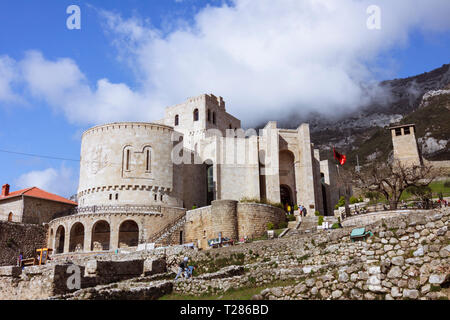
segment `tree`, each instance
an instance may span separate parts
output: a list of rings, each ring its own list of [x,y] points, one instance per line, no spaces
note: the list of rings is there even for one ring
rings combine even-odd
[[[389,163],[375,163],[355,174],[355,179],[359,186],[369,192],[378,192],[384,195],[388,202],[392,210],[397,209],[397,205],[403,191],[409,187],[426,187],[440,175],[440,171],[434,168],[430,165],[407,165],[400,163],[397,159]]]

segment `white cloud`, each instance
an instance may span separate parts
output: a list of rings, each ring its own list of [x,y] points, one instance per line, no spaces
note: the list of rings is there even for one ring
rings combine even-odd
[[[24,79],[32,95],[45,99],[53,107],[58,110],[62,110],[71,122],[94,124],[111,121],[122,120],[138,120],[150,111],[148,98],[133,90],[123,83],[115,84],[106,79],[99,79],[94,90],[89,86],[85,76],[79,69],[76,63],[70,59],[61,59],[54,61],[46,60],[41,53],[36,51],[32,51],[27,53],[25,58],[20,62]]]
[[[12,86],[13,82],[17,81],[19,76],[15,71],[16,62],[8,56],[0,56],[0,101],[7,102],[16,102],[22,100],[14,92]]]
[[[450,2],[446,0],[421,1],[417,0],[381,1],[367,1],[345,0],[339,1],[317,0],[235,0],[234,6],[206,7],[197,14],[194,25],[175,28],[166,35],[134,18],[126,20],[112,13],[104,13],[110,28],[117,35],[113,42],[121,48],[128,48],[129,64],[134,65],[148,95],[168,104],[178,103],[190,96],[211,92],[223,96],[228,103],[228,111],[244,119],[248,125],[269,118],[272,113],[289,115],[289,111],[304,112],[308,111],[337,112],[341,110],[350,110],[369,100],[370,96],[361,87],[361,83],[370,83],[374,79],[369,67],[379,55],[394,47],[407,45],[408,34],[414,27],[426,32],[450,29]],[[378,31],[368,30],[366,26],[367,15],[366,8],[373,4],[381,6],[382,20],[382,29]]]
[[[76,193],[78,181],[71,168],[62,165],[59,169],[49,168],[40,171],[38,170],[29,172],[21,175],[15,182],[18,188],[23,189],[21,188],[37,187],[44,190],[61,196],[68,197]]]
[[[123,120],[135,120],[150,121],[160,119],[164,107],[203,93],[212,93],[223,96],[227,103],[227,110],[243,120],[246,126],[254,125],[264,120],[288,116],[293,112],[305,114],[310,111],[320,111],[328,115],[351,110],[367,102],[374,96],[384,94],[379,90],[363,90],[375,80],[372,70],[377,70],[375,63],[381,54],[389,53],[390,49],[408,45],[409,32],[418,29],[425,33],[450,30],[450,2],[446,0],[378,0],[313,0],[235,0],[233,6],[205,7],[195,15],[193,24],[176,22],[169,31],[156,29],[148,21],[134,17],[127,19],[111,12],[101,11],[106,30],[112,35],[112,43],[117,47],[119,61],[125,61],[135,72],[138,87],[133,88],[124,83],[112,83],[107,79],[99,79],[93,87],[72,59],[47,60],[40,52],[32,51],[19,63],[23,79],[33,96],[42,98],[57,110],[61,110],[72,123],[93,124]],[[366,23],[368,17],[366,10],[372,3],[381,6],[381,30],[367,30]],[[9,88],[10,81],[6,79],[2,87]]]

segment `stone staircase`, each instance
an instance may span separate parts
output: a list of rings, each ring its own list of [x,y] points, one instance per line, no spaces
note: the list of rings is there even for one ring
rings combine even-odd
[[[159,243],[166,239],[166,238],[170,236],[177,230],[185,224],[186,220],[186,214],[185,214],[183,215],[156,234],[149,239],[150,244],[151,243]]]

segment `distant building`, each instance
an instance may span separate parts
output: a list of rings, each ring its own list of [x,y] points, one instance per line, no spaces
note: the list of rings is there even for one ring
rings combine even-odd
[[[402,125],[391,127],[389,128],[391,132],[393,145],[394,155],[394,159],[399,161],[402,165],[422,165],[423,161],[418,146],[415,134],[415,124],[408,124],[406,125]]]
[[[2,186],[2,191],[0,197],[0,221],[7,221],[34,224],[38,224],[47,223],[54,218],[55,214],[60,212],[69,210],[76,207],[77,203],[57,195],[47,192],[36,187],[10,192],[10,186],[6,184]]]

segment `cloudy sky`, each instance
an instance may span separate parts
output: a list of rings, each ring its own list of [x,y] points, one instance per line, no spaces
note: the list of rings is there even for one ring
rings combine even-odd
[[[0,184],[9,183],[13,190],[35,186],[66,196],[75,193],[78,181],[80,138],[82,132],[90,126],[107,122],[129,120],[150,121],[162,118],[164,107],[203,93],[213,93],[224,97],[229,112],[242,119],[244,126],[249,127],[269,119],[279,119],[293,112],[301,115],[313,111],[329,114],[353,110],[370,99],[377,91],[367,94],[361,90],[361,85],[374,84],[381,80],[411,76],[431,70],[449,62],[450,52],[450,0],[338,0],[209,0],[141,0],[77,1],[54,0],[30,1],[0,1]],[[75,3],[81,10],[81,29],[70,30],[67,26],[67,8]],[[367,28],[367,20],[371,21],[373,11],[367,9],[374,5],[380,8],[380,29]],[[61,158],[32,157],[22,153]]]

